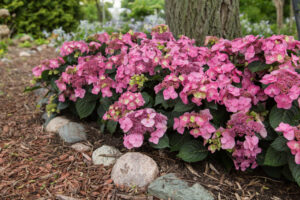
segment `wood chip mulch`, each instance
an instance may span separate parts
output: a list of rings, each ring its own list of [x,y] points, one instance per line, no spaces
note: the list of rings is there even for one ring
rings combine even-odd
[[[48,48],[29,57],[19,57],[20,48],[10,47],[7,57],[12,61],[8,63],[0,62],[0,199],[6,200],[17,199],[62,199],[66,196],[78,199],[130,199],[137,200],[156,199],[145,192],[134,187],[128,188],[116,187],[110,178],[111,167],[96,166],[92,165],[91,158],[92,150],[85,153],[75,152],[69,145],[65,144],[54,134],[48,133],[43,130],[41,116],[42,112],[36,108],[36,97],[32,94],[22,92],[32,78],[31,69],[45,58],[54,58],[56,54],[53,48]],[[158,163],[161,175],[167,173],[175,173],[191,184],[200,183],[211,192],[216,199],[231,199],[243,200],[260,199],[273,200],[300,199],[300,189],[296,184],[268,178],[265,174],[255,173],[251,174],[235,172],[227,173],[216,162],[208,161],[191,165],[180,161],[174,154],[161,150],[154,150],[146,146],[137,150],[150,156]],[[96,128],[89,126],[90,143],[85,143],[95,149],[104,143],[108,145],[112,143],[124,152],[121,139],[116,138],[110,139],[111,135],[100,135]]]

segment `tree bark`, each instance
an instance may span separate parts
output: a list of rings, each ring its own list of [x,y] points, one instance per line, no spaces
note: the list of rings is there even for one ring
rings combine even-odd
[[[230,39],[241,36],[241,30],[239,16],[239,0],[165,0],[165,8],[166,22],[172,32],[173,32],[174,36],[185,35],[196,40],[197,44],[199,45],[203,44],[206,36],[215,36]]]
[[[103,21],[102,20],[101,12],[101,8],[99,4],[98,0],[95,0],[96,7],[97,9],[97,13],[99,22]]]
[[[281,28],[282,30],[283,22],[283,14],[284,0],[273,0],[273,2],[276,8],[277,20],[277,29],[279,35]]]

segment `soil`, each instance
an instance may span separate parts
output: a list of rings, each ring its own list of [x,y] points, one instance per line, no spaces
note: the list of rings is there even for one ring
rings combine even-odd
[[[148,195],[145,191],[134,188],[116,187],[110,177],[111,167],[96,166],[92,165],[91,158],[92,150],[104,144],[113,145],[120,149],[123,153],[129,151],[124,148],[120,137],[113,137],[109,134],[100,133],[93,123],[85,123],[88,130],[88,141],[84,143],[92,148],[91,152],[81,153],[77,152],[62,142],[56,134],[49,133],[44,131],[41,116],[43,112],[36,108],[36,96],[32,93],[23,93],[24,88],[28,85],[32,77],[31,70],[34,66],[38,65],[41,60],[48,58],[54,58],[56,54],[54,48],[48,48],[29,57],[19,57],[19,51],[25,50],[15,47],[9,47],[9,51],[6,57],[10,59],[11,63],[4,63],[0,61],[0,187],[0,199],[57,199],[60,194],[78,199],[131,199],[136,200],[157,199]],[[168,173],[174,173],[191,184],[199,183],[211,192],[216,199],[227,199],[248,200],[252,199],[275,200],[300,199],[300,188],[294,183],[269,178],[258,169],[253,173],[232,171],[228,173],[216,162],[212,160],[191,164],[185,163],[176,158],[176,154],[161,150],[155,150],[146,145],[144,147],[131,151],[139,151],[152,157],[159,165],[161,175]]]

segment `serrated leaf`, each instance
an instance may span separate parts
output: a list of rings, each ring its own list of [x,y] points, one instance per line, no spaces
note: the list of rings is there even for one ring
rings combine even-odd
[[[277,151],[273,148],[270,146],[267,150],[265,157],[264,164],[264,165],[268,166],[275,167],[281,166],[287,164],[287,156],[286,152],[283,152]]]
[[[96,103],[95,101],[91,102],[86,101],[82,99],[78,99],[75,104],[76,110],[78,114],[81,119],[89,116],[93,111],[95,109]]]
[[[172,111],[177,112],[186,112],[192,110],[194,106],[193,104],[184,104],[180,99],[175,105],[174,110]]]
[[[207,156],[208,155],[208,151],[200,142],[195,140],[190,140],[192,141],[187,142],[181,147],[179,152],[176,156],[187,162],[196,162],[204,160]]]
[[[166,133],[162,138],[161,137],[158,143],[159,144],[155,144],[150,142],[150,144],[153,148],[160,149],[171,147],[169,145],[169,138]]]
[[[289,168],[293,177],[298,185],[299,187],[300,185],[300,165],[296,164],[294,158],[294,156],[293,155],[289,155],[288,160],[288,162]]]
[[[294,104],[289,110],[283,109],[279,109],[275,104],[271,110],[269,117],[269,122],[273,129],[277,128],[281,121],[282,122],[287,123],[291,125],[297,125],[299,124],[299,120],[300,114],[299,110]]]
[[[289,151],[289,149],[286,143],[287,143],[287,141],[283,136],[279,136],[271,143],[271,147],[278,151]]]
[[[76,111],[79,116],[81,119],[89,116],[94,110],[96,106],[96,100],[98,97],[98,96],[87,93],[86,93],[85,97],[81,99],[80,98],[78,99],[77,100],[75,104]]]
[[[248,69],[252,72],[258,72],[266,70],[270,68],[271,66],[272,65],[268,65],[262,62],[258,61],[253,61],[255,62],[251,62],[248,66]]]

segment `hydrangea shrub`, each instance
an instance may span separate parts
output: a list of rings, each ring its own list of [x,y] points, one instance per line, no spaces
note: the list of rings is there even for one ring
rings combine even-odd
[[[124,144],[128,149],[141,147],[146,140],[155,148],[166,148],[178,152],[177,156],[187,162],[195,162],[203,160],[209,155],[218,157],[227,165],[243,171],[261,166],[268,174],[278,178],[283,176],[300,184],[300,135],[299,124],[300,120],[299,101],[300,90],[299,57],[300,42],[289,36],[277,35],[267,38],[251,35],[231,41],[214,37],[207,37],[205,46],[195,46],[193,39],[183,36],[176,40],[166,25],[155,26],[150,36],[140,32],[129,32],[125,34],[97,34],[84,41],[72,41],[64,43],[60,50],[60,58],[42,61],[40,65],[33,68],[34,79],[29,90],[44,87],[49,88],[47,109],[48,113],[70,111],[81,118],[98,119],[101,129],[112,133],[121,130],[124,134]]]

